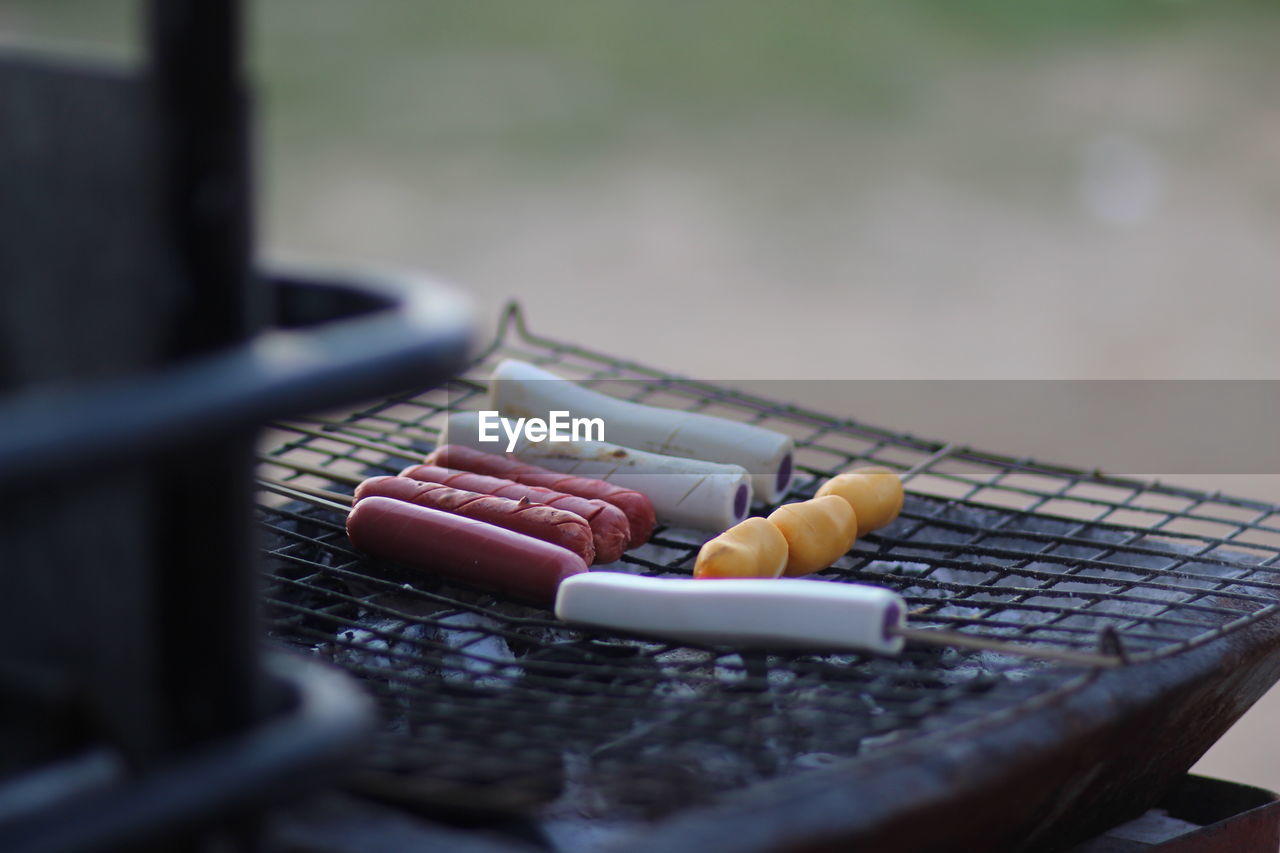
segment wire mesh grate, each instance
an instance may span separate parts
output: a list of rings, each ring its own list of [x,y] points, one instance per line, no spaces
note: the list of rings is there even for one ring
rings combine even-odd
[[[1083,685],[1090,674],[1081,668],[981,652],[910,647],[901,655],[762,653],[692,647],[564,627],[547,611],[456,585],[356,553],[346,540],[341,513],[265,495],[259,510],[267,533],[267,611],[272,634],[358,673],[381,703],[385,724],[366,762],[368,773],[424,800],[575,816],[660,815],[756,782],[849,759],[926,733],[988,723]],[[264,474],[293,485],[351,492],[321,475],[286,467],[297,464],[341,477],[393,474],[430,449],[448,411],[482,408],[487,370],[501,357],[519,357],[575,379],[619,379],[629,398],[758,423],[796,437],[798,480],[787,500],[808,498],[823,479],[855,464],[881,464],[904,473],[910,491],[899,521],[862,539],[824,577],[891,587],[907,598],[912,623],[1044,648],[1106,651],[1136,662],[1201,644],[1274,612],[1280,588],[1280,509],[1260,503],[1079,471],[932,442],[670,375],[532,335],[510,311],[494,344],[467,374],[441,388],[398,395],[352,411],[272,430]],[[705,534],[660,527],[649,544],[627,554],[612,569],[650,575],[688,575]]]

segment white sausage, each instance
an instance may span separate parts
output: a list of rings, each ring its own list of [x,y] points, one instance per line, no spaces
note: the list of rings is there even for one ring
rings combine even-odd
[[[751,477],[739,466],[648,453],[601,442],[530,442],[521,437],[516,440],[514,453],[518,459],[559,472],[598,479],[641,492],[651,500],[657,518],[665,524],[719,532],[738,523],[748,514],[751,497]],[[440,443],[461,445],[500,455],[506,446],[506,437],[499,443],[479,441],[479,413],[464,412],[449,415]]]
[[[603,418],[607,442],[659,454],[739,465],[751,474],[755,498],[772,504],[785,496],[793,477],[794,442],[790,437],[765,428],[703,414],[656,407],[618,399],[578,385],[525,362],[509,359],[499,362],[491,378],[490,391],[492,406],[510,416],[548,418],[550,411],[569,411],[572,417]]]
[[[907,609],[904,600],[893,591],[873,586],[794,578],[768,579],[708,579],[654,578],[614,572],[589,572],[565,578],[558,588],[555,606],[556,617],[570,623],[654,636],[679,642],[715,645],[862,651],[891,654],[901,651],[904,640],[893,630],[903,626]]]

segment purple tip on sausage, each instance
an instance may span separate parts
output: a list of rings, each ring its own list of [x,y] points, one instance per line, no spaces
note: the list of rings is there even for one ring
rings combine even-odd
[[[740,484],[735,492],[734,505],[734,514],[735,518],[741,520],[746,516],[748,509],[748,490],[746,484]]]
[[[779,495],[785,495],[791,483],[793,471],[793,463],[792,456],[789,452],[784,457],[779,467],[776,480],[776,485]]]
[[[895,602],[891,602],[885,610],[884,617],[883,636],[886,641],[892,640],[895,635],[894,629],[899,623],[902,615],[900,606]]]

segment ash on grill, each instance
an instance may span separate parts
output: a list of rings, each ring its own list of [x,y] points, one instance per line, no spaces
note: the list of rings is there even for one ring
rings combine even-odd
[[[276,501],[259,509],[269,536],[269,617],[275,637],[304,646],[361,676],[382,705],[385,725],[367,761],[366,784],[421,803],[530,814],[558,837],[567,821],[594,818],[602,827],[671,813],[753,783],[853,758],[925,732],[950,730],[1083,685],[1091,675],[1083,668],[981,652],[912,647],[893,659],[851,654],[761,654],[688,647],[566,628],[548,612],[455,586],[359,555],[349,547],[336,511]],[[1280,532],[1272,507],[1071,471],[939,445],[677,379],[533,336],[522,330],[501,337],[473,371],[480,378],[497,359],[510,355],[589,377],[634,379],[647,394],[682,395],[692,410],[708,404],[796,436],[802,479],[791,498],[808,496],[822,479],[855,463],[885,464],[909,473],[911,493],[898,522],[864,539],[826,575],[835,580],[892,586],[909,601],[912,623],[1047,648],[1108,652],[1132,660],[1165,655],[1222,635],[1274,611]],[[320,422],[283,433],[271,456],[347,476],[395,473],[405,462],[370,449],[386,442],[425,454],[447,411],[479,407],[482,384],[464,377],[442,391],[398,396],[351,414],[337,426]],[[660,527],[650,544],[628,554],[614,568],[643,574],[687,576],[705,535]],[[1051,501],[1091,511],[1083,521],[1037,514]],[[267,466],[277,478],[347,491],[311,474]],[[1146,525],[1112,523],[1120,511],[1150,519]],[[1005,506],[985,505],[995,491]]]

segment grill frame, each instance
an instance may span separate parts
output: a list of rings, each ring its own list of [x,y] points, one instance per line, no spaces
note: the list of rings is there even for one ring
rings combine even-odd
[[[701,408],[734,409],[746,419],[772,426],[771,418],[813,426],[812,434],[800,437],[796,469],[814,477],[860,462],[888,463],[902,470],[913,492],[928,484],[962,484],[965,490],[959,497],[940,497],[934,508],[960,505],[972,509],[981,493],[997,487],[1028,498],[1026,507],[1003,514],[1006,519],[1027,519],[1051,504],[1071,501],[1101,508],[1097,520],[1064,520],[1069,532],[1057,535],[1014,528],[1002,531],[980,529],[968,552],[944,543],[929,543],[934,550],[949,550],[957,572],[973,567],[963,559],[976,553],[991,558],[992,549],[977,546],[1013,531],[1020,538],[1045,543],[1036,559],[1054,559],[1054,551],[1066,547],[1097,548],[1112,543],[1120,552],[1174,560],[1162,574],[1134,565],[1122,593],[1094,595],[1094,603],[1110,601],[1136,602],[1132,589],[1150,591],[1156,613],[1129,620],[1138,624],[1156,622],[1182,630],[1181,635],[1156,634],[1151,641],[1123,625],[1104,632],[1054,630],[1054,622],[1068,620],[1072,613],[1063,613],[1045,626],[1025,623],[1003,626],[983,614],[972,616],[917,611],[914,616],[928,624],[1016,640],[1041,632],[1057,637],[1049,643],[1062,648],[1095,649],[1122,657],[1126,664],[1116,673],[1102,673],[1060,665],[1031,668],[1020,662],[987,658],[983,666],[997,673],[1019,672],[1022,679],[1046,676],[1046,685],[1000,706],[988,707],[972,720],[953,712],[961,703],[945,707],[941,722],[926,715],[920,724],[892,727],[886,744],[868,753],[842,757],[831,769],[791,775],[774,781],[750,781],[724,801],[761,804],[753,823],[765,822],[757,834],[791,846],[808,836],[877,837],[881,846],[893,840],[881,831],[891,827],[902,838],[912,837],[922,809],[937,809],[946,801],[969,803],[956,816],[984,813],[973,797],[994,785],[1008,786],[1027,765],[1027,755],[1039,756],[1046,766],[1057,762],[1059,771],[1041,771],[1044,778],[1060,776],[1060,784],[1070,786],[1078,770],[1078,756],[1084,752],[1111,768],[1101,798],[1084,789],[1064,799],[1065,805],[1056,808],[1041,799],[1020,809],[1007,809],[1000,833],[983,835],[983,844],[1017,845],[1036,838],[1043,845],[1045,827],[1061,828],[1070,824],[1063,817],[1072,814],[1075,824],[1087,829],[1068,833],[1073,839],[1144,808],[1160,796],[1162,783],[1176,778],[1278,677],[1268,649],[1274,636],[1276,598],[1255,591],[1273,592],[1270,577],[1280,559],[1280,527],[1265,523],[1280,516],[1276,507],[1261,502],[1226,497],[1008,457],[925,440],[728,390],[712,384],[679,378],[652,369],[532,334],[514,304],[505,312],[494,343],[475,360],[480,365],[500,354],[518,356],[562,371],[566,366],[593,366],[598,376],[645,381],[638,396],[646,396],[659,390],[703,401]],[[467,408],[479,390],[479,385],[453,382],[454,393],[443,389],[407,392],[305,427],[310,433],[278,434],[269,453],[274,456],[320,455],[320,466],[349,473],[393,473],[400,465],[351,440],[347,432],[379,439],[413,437],[413,452],[424,452],[431,447],[429,430],[417,430],[423,418],[405,419],[404,411],[423,411],[427,419],[440,417],[446,409]],[[499,814],[531,815],[549,803],[537,796],[503,796],[483,780],[473,785],[454,779],[443,785],[425,775],[390,774],[376,770],[363,773],[360,783],[365,791],[430,810],[463,808],[480,816]],[[1041,581],[1043,589],[1028,592],[1053,592],[1052,587],[1071,580],[1095,581],[1088,575],[1046,572],[1029,564],[1027,551],[1001,555],[1016,562],[995,568],[995,576],[976,583],[934,578],[940,565],[912,578],[915,585],[960,591],[971,596],[988,594],[996,581],[1019,576]],[[872,548],[828,574],[835,579],[901,583],[903,578],[865,571],[880,556],[903,556],[905,543],[919,545],[913,534],[894,527],[899,533],[869,536],[860,546]],[[415,599],[433,596],[414,575],[380,563],[373,572],[360,574],[358,563],[312,567],[328,580],[338,577],[338,584],[359,583],[383,588],[363,596],[376,598],[390,591],[389,585],[413,582]],[[328,523],[313,510],[276,504],[262,510],[265,518],[291,518],[306,530],[319,530],[318,543],[325,551],[354,560],[356,555],[333,544],[341,534],[340,521],[330,514]],[[682,828],[666,840],[693,850],[702,819],[721,832],[720,813],[734,805],[718,805],[708,800],[663,816],[662,824]],[[880,780],[903,778],[887,787],[897,792],[891,802],[881,802],[879,808],[831,802],[831,796],[814,789],[814,779],[838,776],[840,791],[866,791],[884,787]],[[1160,737],[1172,731],[1152,710],[1152,705],[1173,701],[1179,696],[1180,712],[1195,720],[1196,737],[1180,737],[1174,749],[1160,749]],[[817,814],[811,822],[798,823],[773,806],[764,809],[761,796],[795,804],[792,792],[810,790],[809,798],[828,803],[827,819]],[[661,562],[628,555],[628,569],[661,573],[672,570],[672,564],[690,566],[697,542],[686,537],[668,542],[659,531],[659,543],[683,551],[683,556]],[[1003,755],[993,774],[973,774],[955,748],[929,754],[947,739],[956,739],[991,755]],[[287,623],[320,615],[315,608],[290,603],[268,588],[269,606],[293,612],[287,617],[272,609],[275,633],[301,638]],[[268,549],[269,558],[286,567],[284,573],[275,572],[268,583],[308,586],[316,577],[289,578],[288,566],[295,543]],[[1018,785],[1008,789],[1004,797],[1010,804],[1036,799],[1026,791],[1044,792],[1046,785],[1023,777]],[[1149,767],[1135,779],[1124,767],[1142,756],[1135,745],[1162,752],[1158,767]],[[1163,519],[1148,527],[1106,525],[1107,520],[1122,513],[1159,514]],[[853,436],[865,444],[860,452],[820,447],[814,443],[829,435]],[[939,518],[924,516],[909,504],[899,525],[938,526]],[[983,481],[951,470],[955,464],[997,470],[996,478]],[[1217,619],[1182,626],[1164,615],[1172,609]],[[1017,477],[1051,479],[1060,483],[1057,489],[1037,491],[1018,484]],[[359,636],[366,646],[380,641],[394,654],[398,635],[392,630],[379,637],[376,633]],[[504,620],[516,619],[520,626],[549,629],[555,624],[546,618],[505,615]],[[1083,487],[1126,491],[1126,498],[1109,500],[1075,493],[1089,491]],[[1143,496],[1157,496],[1163,501],[1186,501],[1181,508],[1154,509],[1139,502]],[[1181,528],[1197,525],[1226,526],[1230,533],[1215,536],[1193,533]],[[1114,542],[1079,536],[1102,525],[1111,534],[1127,537]],[[950,784],[938,789],[937,780],[961,772],[974,777],[962,787]],[[1230,578],[1186,570],[1188,564],[1209,573],[1211,566],[1246,572]],[[361,595],[348,595],[333,589],[336,609],[360,603]],[[820,469],[805,460],[814,456],[809,451],[825,452],[837,461]],[[1196,552],[1171,550],[1168,542],[1189,541],[1201,544]],[[1243,554],[1270,554],[1246,570],[1237,558]],[[1206,507],[1217,511],[1249,514],[1253,517],[1240,521],[1206,513]],[[295,472],[282,478],[301,484],[322,481]],[[456,588],[444,588],[443,596],[454,607],[460,603]],[[470,604],[482,617],[490,606],[481,596]],[[1267,547],[1241,536],[1251,532],[1275,543]],[[1171,602],[1157,595],[1186,593],[1188,601]],[[752,678],[750,660],[742,658],[744,684]],[[1230,607],[1201,603],[1208,597],[1232,602]],[[1001,749],[1001,734],[1010,743],[1019,744],[1017,752]],[[372,674],[393,680],[404,676],[392,667],[390,672]],[[1222,661],[1235,658],[1239,673],[1225,670]],[[369,626],[356,618],[350,629],[368,632]],[[383,707],[398,700],[395,694],[382,693]],[[846,814],[838,827],[831,826],[830,815]],[[1233,546],[1244,550],[1228,557],[1221,550]],[[918,846],[885,846],[874,849],[924,849]],[[742,849],[757,849],[757,841],[743,840]],[[1027,603],[1025,610],[1032,612],[1049,605]],[[366,661],[356,660],[356,668],[371,673]],[[913,464],[904,464],[902,452],[914,454]],[[859,659],[858,666],[875,666],[877,662]],[[748,812],[736,812],[735,821],[749,818]],[[771,829],[786,826],[786,835],[776,835]],[[1101,754],[1090,744],[1109,744]],[[949,526],[963,528],[965,522],[952,519]],[[1231,693],[1214,692],[1231,683]],[[1210,697],[1216,697],[1210,709],[1202,707]],[[1064,557],[1065,561],[1081,564],[1079,557]],[[1009,826],[1019,827],[1014,835],[1004,830]],[[1079,820],[1084,815],[1094,815],[1092,822]],[[804,488],[789,499],[805,496]],[[1022,600],[1043,596],[1024,594]],[[924,558],[940,561],[925,551]],[[347,576],[354,564],[356,577]],[[1215,685],[1209,693],[1203,683]],[[1110,709],[1099,716],[1098,707]],[[705,810],[710,817],[696,816]]]

